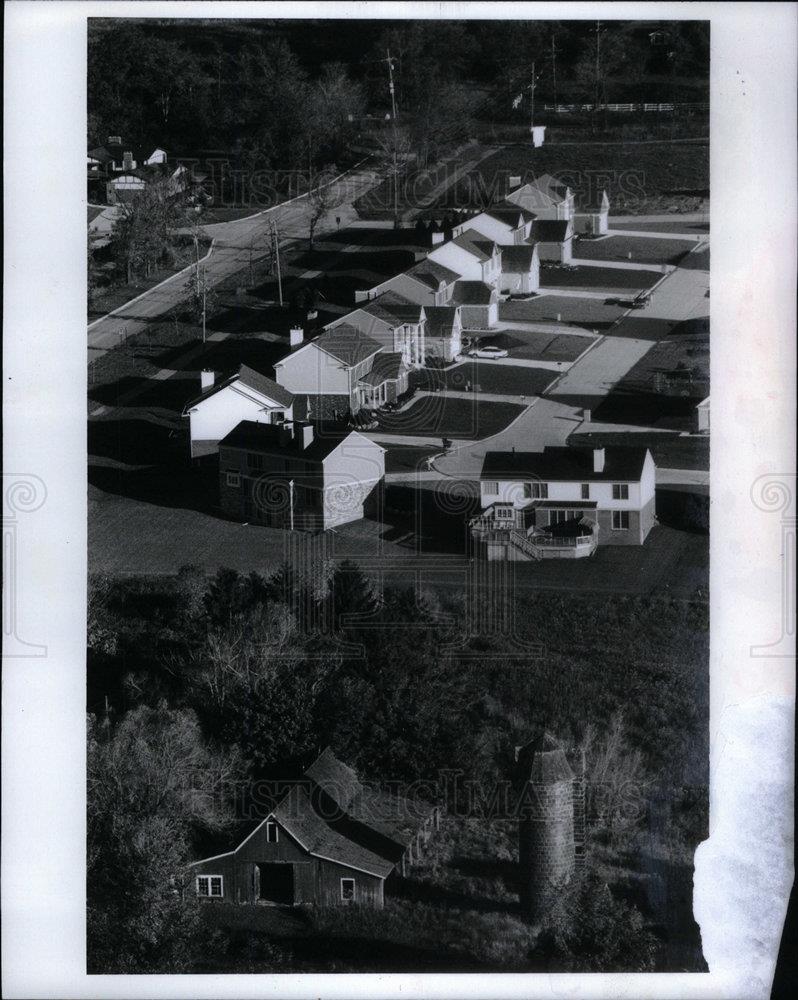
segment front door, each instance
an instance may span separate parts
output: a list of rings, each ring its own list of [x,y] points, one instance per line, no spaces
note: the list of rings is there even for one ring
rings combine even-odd
[[[257,865],[259,877],[258,893],[257,897],[259,901],[280,905],[294,905],[294,868],[292,863],[261,863]]]

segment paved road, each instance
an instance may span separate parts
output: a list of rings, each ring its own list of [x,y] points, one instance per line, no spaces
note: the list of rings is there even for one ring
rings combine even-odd
[[[308,200],[304,197],[246,219],[210,225],[204,229],[215,241],[213,251],[204,266],[209,284],[215,285],[248,267],[252,247],[254,261],[264,257],[271,224],[277,222],[282,238],[289,241],[307,237]],[[123,329],[131,336],[143,329],[155,319],[166,313],[183,299],[186,273],[180,273],[93,324],[88,331],[89,360],[118,345]],[[319,234],[336,229],[335,216],[340,217],[343,226],[356,216],[352,202],[380,181],[375,171],[362,168],[334,183],[335,194],[342,202],[316,227]]]

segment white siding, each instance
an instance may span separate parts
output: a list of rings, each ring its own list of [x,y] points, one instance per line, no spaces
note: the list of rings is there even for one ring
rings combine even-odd
[[[488,239],[500,244],[510,244],[514,243],[513,229],[508,225],[484,213],[481,213],[452,229],[453,236],[459,235],[469,229],[473,229]]]
[[[598,508],[604,510],[639,510],[649,498],[654,496],[653,461],[651,461],[650,482],[647,470],[650,455],[644,467],[643,475],[645,484],[644,498],[641,503],[641,483],[628,483],[629,497],[625,500],[614,500],[612,496],[612,482],[589,482],[590,494],[588,498],[582,498],[580,482],[563,482],[542,480],[548,487],[548,495],[544,499],[550,501],[580,501],[584,499],[597,502]],[[484,481],[481,485],[481,496],[483,509],[495,502],[511,503],[517,508],[525,507],[534,497],[524,496],[524,482],[534,483],[538,481],[530,480],[498,481],[498,494],[486,493]]]
[[[189,415],[192,453],[195,441],[218,442],[244,420],[267,423],[271,422],[273,413],[284,413],[287,420],[292,417],[292,406],[284,407],[273,400],[269,400],[238,384],[232,384],[203,400],[190,410]]]
[[[436,248],[428,254],[428,259],[437,262],[461,275],[464,280],[483,281],[483,269],[479,259],[466,250],[449,241]]]
[[[350,395],[350,375],[340,362],[323,351],[311,342],[296,352],[287,356],[275,364],[276,382],[296,394]]]
[[[324,459],[324,506],[326,527],[362,518],[364,501],[379,482],[385,477],[385,452],[380,446],[363,435],[353,432]]]

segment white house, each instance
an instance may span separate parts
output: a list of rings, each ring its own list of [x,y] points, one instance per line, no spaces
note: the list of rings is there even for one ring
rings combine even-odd
[[[547,173],[507,194],[506,201],[519,206],[534,214],[539,219],[573,219],[575,212],[575,199],[573,193],[569,187]]]
[[[423,364],[425,355],[424,337],[425,307],[394,292],[386,292],[327,325],[325,330],[332,330],[344,325],[354,327],[381,345],[385,351],[400,354],[408,367],[419,367]]]
[[[498,311],[499,293],[497,288],[480,281],[460,281],[455,284],[452,300],[452,304],[460,307],[463,329],[476,331],[492,329],[498,321]]]
[[[242,421],[219,444],[220,501],[222,509],[232,517],[292,530],[324,530],[360,519],[369,513],[379,514],[380,489],[385,475],[384,449],[363,435],[350,431],[319,430],[307,423],[291,422],[277,427],[250,421]]]
[[[570,263],[573,255],[573,222],[569,220],[536,220],[532,223],[530,241],[537,245],[540,261],[554,261],[564,263]]]
[[[453,361],[462,351],[462,309],[458,306],[430,306],[425,308],[426,318],[425,341],[427,358],[441,358],[447,361]]]
[[[540,285],[540,264],[537,244],[527,244],[522,245],[502,247],[502,270],[500,290],[508,294],[527,294],[537,292]]]
[[[487,546],[487,558],[528,559],[559,557],[575,558],[592,554],[597,545],[642,545],[655,522],[655,464],[650,451],[643,447],[617,447],[595,448],[547,447],[541,452],[486,452],[480,477],[481,513],[471,524],[473,538]]]
[[[456,237],[472,229],[501,246],[523,243],[529,236],[534,215],[518,205],[506,204],[508,205],[488,208],[453,228],[452,233]]]
[[[483,282],[489,285],[498,286],[501,273],[501,251],[499,245],[475,230],[469,229],[431,251],[427,259],[439,263],[456,272],[465,280]]]
[[[349,413],[354,414],[364,407],[373,408],[393,401],[408,388],[408,371],[401,354],[383,351],[382,345],[352,325],[342,324],[306,343],[274,365],[277,382],[295,396],[294,414],[297,419],[339,419]],[[387,359],[379,357],[382,351]]]
[[[574,221],[574,228],[577,233],[596,236],[607,234],[609,227],[608,220],[610,205],[606,190],[601,190],[585,202],[575,216]]]
[[[109,204],[115,204],[130,201],[144,190],[149,180],[143,173],[130,171],[119,174],[108,181],[106,185],[106,196]]]
[[[364,293],[364,298],[371,299],[388,291],[394,292],[411,301],[424,305],[444,305],[450,300],[453,286],[461,277],[460,273],[445,266],[438,261],[427,258],[405,271],[383,282]],[[356,293],[356,302],[358,297],[361,293]]]
[[[293,417],[293,396],[273,380],[243,364],[236,374],[224,381],[217,383],[213,372],[202,372],[202,393],[184,406],[183,416],[189,418],[191,458],[196,458],[217,453],[219,441],[243,420],[265,423],[280,423]]]

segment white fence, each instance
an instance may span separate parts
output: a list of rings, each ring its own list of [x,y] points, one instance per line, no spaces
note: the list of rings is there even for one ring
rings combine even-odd
[[[609,103],[597,105],[599,110],[628,113],[637,111],[650,112],[672,112],[676,110],[690,110],[705,111],[709,109],[709,103]],[[544,104],[544,110],[549,112],[562,113],[587,112],[594,111],[594,104],[586,104]]]

